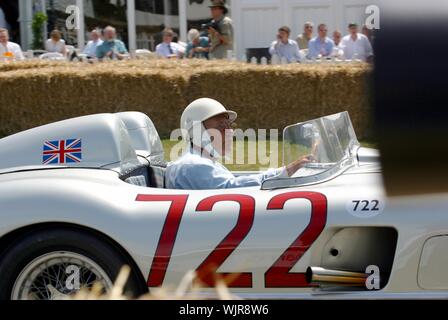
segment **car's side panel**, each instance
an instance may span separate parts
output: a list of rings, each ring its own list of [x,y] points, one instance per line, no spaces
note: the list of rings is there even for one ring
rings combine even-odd
[[[310,288],[302,288],[292,281],[292,287],[266,284],[266,272],[277,263],[277,267],[288,268],[292,265],[290,273],[303,273],[309,265],[320,266],[323,260],[323,248],[338,230],[348,227],[388,226],[397,229],[399,235],[393,270],[388,285],[380,292],[422,292],[417,283],[417,272],[422,246],[428,237],[448,233],[448,218],[446,214],[446,198],[440,196],[423,202],[416,199],[385,200],[379,174],[346,174],[324,184],[284,190],[259,190],[255,188],[224,190],[192,191],[155,189],[129,185],[118,179],[117,174],[110,171],[75,169],[62,169],[0,175],[0,235],[29,224],[55,221],[83,225],[105,233],[125,248],[134,259],[146,279],[150,279],[154,270],[167,267],[161,284],[165,286],[176,286],[187,271],[198,269],[206,261],[219,263],[218,273],[244,273],[247,280],[241,280],[239,287],[231,288],[234,292],[253,294],[278,294],[312,292]],[[309,249],[298,257],[298,250],[283,255],[288,248],[303,234],[313,220],[313,203],[305,194],[316,194],[319,202],[326,198],[326,221],[318,220],[316,234],[308,239]],[[378,212],[354,212],[354,201],[368,201],[375,207],[373,200],[379,201]],[[276,205],[271,203],[289,193],[298,193],[297,197]],[[167,220],[173,201],[176,197],[183,200],[177,203],[177,213]],[[157,251],[164,257],[170,253],[170,260],[154,260]],[[306,247],[306,241],[298,241],[298,247]],[[285,264],[278,262],[282,254]],[[164,246],[168,244],[172,246],[169,251]],[[319,232],[323,222],[326,227]],[[149,198],[155,201],[141,201]],[[162,243],[160,238],[167,237]]]

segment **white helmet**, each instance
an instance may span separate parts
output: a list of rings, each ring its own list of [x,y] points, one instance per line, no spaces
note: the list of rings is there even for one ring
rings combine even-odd
[[[218,115],[224,114],[228,114],[229,118],[231,122],[235,121],[237,117],[237,113],[233,111],[228,110],[219,102],[215,100],[207,98],[202,98],[196,100],[186,107],[181,117],[181,121],[180,125],[182,130],[186,132],[190,133],[195,123],[202,123],[207,120]]]

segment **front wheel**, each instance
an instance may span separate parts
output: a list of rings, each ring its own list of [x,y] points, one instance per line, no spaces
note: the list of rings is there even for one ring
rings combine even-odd
[[[54,300],[66,298],[83,288],[91,288],[95,283],[99,283],[105,293],[111,289],[115,280],[123,265],[130,263],[108,242],[84,231],[61,228],[62,229],[44,229],[27,234],[19,240],[1,257],[0,268],[0,295],[0,300]],[[132,296],[136,296],[144,293],[144,287],[134,269],[125,287],[125,293]]]

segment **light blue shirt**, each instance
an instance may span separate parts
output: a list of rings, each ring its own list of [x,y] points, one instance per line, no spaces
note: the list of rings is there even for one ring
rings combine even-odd
[[[96,49],[96,57],[99,59],[103,59],[106,55],[107,53],[111,51],[115,53],[116,51],[120,54],[124,54],[128,53],[128,52],[124,43],[120,40],[115,39],[115,40],[102,41],[104,42],[102,44],[97,46]]]
[[[271,169],[262,173],[251,175],[240,176],[236,177],[225,167],[220,163],[201,156],[199,152],[191,151],[186,153],[177,160],[168,164],[166,175],[166,184],[167,188],[172,189],[201,190],[235,188],[256,186],[260,186],[265,180],[276,177],[287,177],[286,168],[276,169]]]
[[[96,51],[97,47],[103,44],[103,40],[99,39],[96,41],[92,41],[94,40],[89,41],[85,48],[84,49],[83,53],[87,55],[88,57],[92,57],[92,58],[96,57]]]
[[[327,37],[323,42],[319,37],[316,37],[309,41],[309,49],[308,58],[317,58],[319,54],[324,57],[326,57],[331,56],[332,52],[333,54],[334,41]]]
[[[290,39],[289,38],[288,43],[284,44],[283,42],[274,41],[271,45],[269,52],[272,55],[276,54],[277,55],[281,58],[286,58],[287,62],[290,63],[294,60],[299,63],[301,59],[299,47],[296,41]]]
[[[198,47],[207,48],[210,46],[209,43],[209,39],[206,37],[200,37],[199,40],[199,44],[195,45],[192,41],[189,42],[187,46],[185,55],[188,59],[191,50]],[[208,60],[209,54],[208,52],[202,52],[200,53],[194,53],[193,56],[195,58],[207,58]]]

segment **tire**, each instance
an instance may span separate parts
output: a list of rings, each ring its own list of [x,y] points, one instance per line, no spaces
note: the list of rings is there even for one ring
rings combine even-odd
[[[99,280],[106,289],[110,288],[118,275],[123,265],[133,265],[120,251],[107,240],[83,230],[64,228],[42,229],[26,234],[15,242],[0,258],[0,300],[21,299],[54,299],[61,298],[60,294],[71,294],[79,288],[72,286],[76,283],[67,285],[67,278],[72,270],[67,271],[67,266],[77,269],[78,274],[81,274],[84,281],[81,285],[91,285],[90,281]],[[124,289],[125,294],[130,296],[135,297],[147,292],[147,288],[138,270],[131,270],[129,278]],[[50,289],[50,295],[45,288]],[[73,291],[67,292],[70,288]]]

